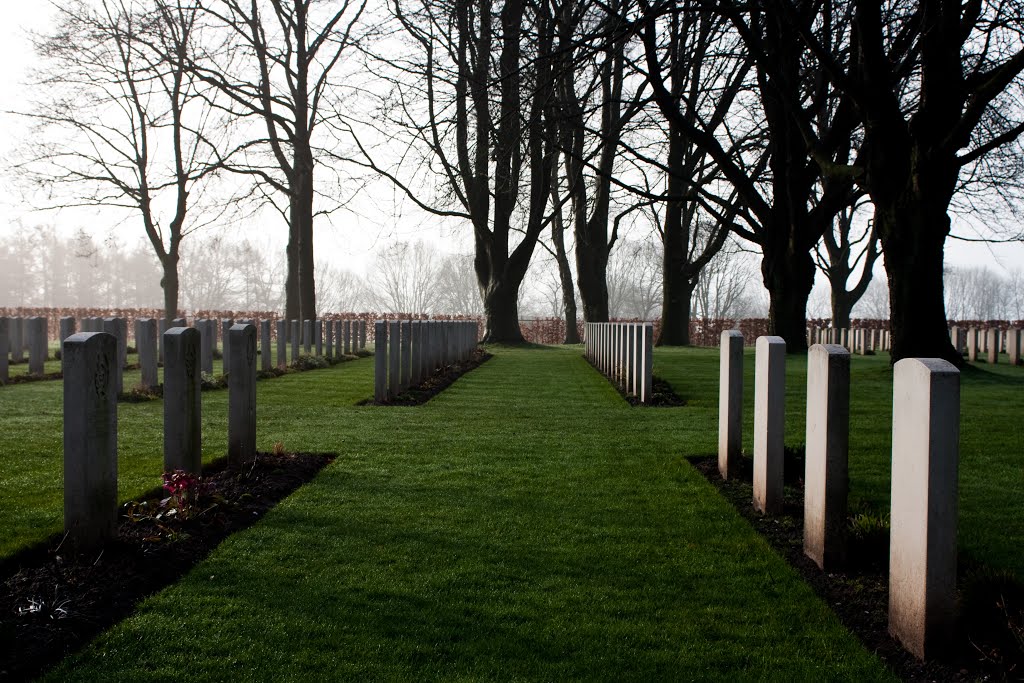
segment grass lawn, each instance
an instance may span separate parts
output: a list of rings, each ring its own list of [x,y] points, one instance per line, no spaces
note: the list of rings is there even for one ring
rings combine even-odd
[[[339,453],[334,463],[249,530],[233,536],[182,581],[144,602],[139,611],[50,675],[57,680],[166,679],[184,673],[197,680],[330,680],[339,678],[498,679],[890,680],[888,674],[784,563],[683,459],[715,442],[705,408],[632,409],[585,363],[578,348],[495,349],[496,356],[423,407],[387,408],[353,405],[372,392],[372,358],[258,383],[259,446]],[[1,471],[32,453],[36,465],[22,468],[22,486],[0,485],[4,506],[11,488],[47,488],[42,481],[59,481],[59,386],[43,382],[0,391]],[[155,485],[159,468],[160,403],[121,405],[123,495]],[[203,394],[208,458],[223,452],[226,391]],[[58,493],[37,494],[22,522],[42,527],[43,536],[59,524]],[[14,400],[15,389],[32,414],[6,418]],[[0,510],[0,529],[12,525],[12,508]],[[53,431],[52,444],[32,435]]]
[[[982,362],[964,368],[961,378],[960,470],[960,516],[959,543],[963,557],[1014,572],[1024,579],[1024,476],[1024,367],[1013,367],[1003,363],[990,366]],[[887,354],[851,357],[851,401],[850,456],[851,500],[885,512],[889,511],[892,419],[892,372]],[[718,349],[657,349],[654,373],[667,378],[678,392],[690,399],[690,408],[703,414],[702,424],[717,426]],[[790,355],[787,359],[786,446],[805,444],[806,391],[806,357]],[[748,348],[744,360],[744,454],[752,454],[754,350]],[[717,427],[702,431],[690,445],[694,453],[717,453]]]

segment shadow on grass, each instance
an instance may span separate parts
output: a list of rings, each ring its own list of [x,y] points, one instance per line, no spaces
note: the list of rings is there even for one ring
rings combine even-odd
[[[27,680],[79,649],[104,630],[126,618],[145,597],[177,581],[202,560],[227,537],[251,526],[283,499],[316,476],[336,454],[278,453],[259,453],[255,461],[232,466],[225,457],[204,466],[202,480],[194,480],[186,497],[176,497],[159,487],[120,507],[117,537],[90,553],[76,553],[65,547],[60,534],[7,558],[0,566],[0,632],[0,679]]]

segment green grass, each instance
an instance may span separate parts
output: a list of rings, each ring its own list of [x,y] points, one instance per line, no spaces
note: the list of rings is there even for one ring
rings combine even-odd
[[[260,447],[280,439],[290,449],[339,452],[337,461],[252,528],[231,538],[182,581],[150,599],[131,617],[51,674],[57,680],[157,680],[181,674],[197,680],[500,679],[889,680],[889,676],[786,565],[682,458],[709,427],[691,419],[692,409],[633,410],[581,358],[579,349],[496,350],[496,356],[423,407],[387,408],[353,405],[371,393],[371,358],[260,384]]]
[[[1013,571],[1024,579],[1024,474],[1021,457],[1024,446],[1024,367],[980,363],[964,367],[961,378],[959,541],[962,557]],[[850,456],[851,501],[887,511],[890,499],[892,412],[892,374],[888,354],[851,357]],[[655,373],[668,379],[680,394],[691,398],[690,408],[701,413],[701,423],[711,426],[691,444],[694,452],[712,453],[717,451],[718,349],[659,349],[655,355]],[[787,356],[786,445],[795,446],[805,444],[806,392],[806,356]],[[744,453],[752,454],[754,349],[747,348],[744,363]]]
[[[502,679],[880,680],[889,676],[786,565],[686,462],[685,456],[715,453],[717,438],[717,350],[658,349],[654,368],[690,403],[684,408],[631,409],[573,348],[494,349],[496,356],[423,407],[387,408],[354,405],[372,394],[372,358],[258,383],[259,448],[268,449],[279,440],[290,450],[337,452],[339,459],[249,530],[233,536],[182,581],[146,601],[138,612],[51,674],[58,680],[166,679],[185,671],[196,680],[300,680],[313,678]],[[999,366],[964,373],[961,452],[961,546],[975,558],[1020,572],[1022,486],[1020,465],[1022,369]],[[60,383],[46,382],[0,388],[0,557],[60,530]],[[887,502],[892,378],[886,357],[853,358],[851,472],[853,496],[881,507]],[[128,497],[159,483],[161,403],[120,405],[121,495]],[[789,358],[786,443],[803,443],[805,359]],[[227,392],[206,392],[203,400],[205,458],[224,453]],[[746,449],[750,451],[753,355],[747,356]]]

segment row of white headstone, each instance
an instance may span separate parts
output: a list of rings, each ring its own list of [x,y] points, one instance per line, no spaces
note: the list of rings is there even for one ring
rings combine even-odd
[[[82,332],[67,336],[62,345],[63,372],[64,520],[67,543],[79,549],[94,547],[115,536],[117,528],[117,398],[118,390],[115,369],[119,363],[118,339],[108,332]],[[201,405],[200,334],[195,328],[172,327],[163,334],[164,358],[164,471],[181,470],[197,474],[201,471]],[[227,340],[230,356],[228,396],[228,456],[230,461],[243,462],[254,460],[256,453],[256,329],[252,324],[234,324],[229,330]]]
[[[299,321],[278,320],[277,340],[285,340],[277,347],[277,366],[284,368],[288,363],[288,346],[291,342],[291,361],[297,360],[301,342],[308,356],[315,350],[317,356],[327,355],[336,357],[355,353],[366,348],[366,322],[362,320],[306,320],[300,330]],[[43,317],[23,318],[0,318],[0,382],[7,382],[9,378],[8,349],[13,362],[22,362],[24,346],[29,349],[29,374],[40,375],[44,373],[44,363],[49,358],[47,319]],[[168,328],[188,326],[185,318],[167,319],[137,318],[134,325],[135,342],[141,370],[141,386],[148,388],[158,385],[158,364],[164,360],[163,334]],[[123,392],[123,370],[127,363],[128,323],[126,318],[85,317],[81,322],[81,332],[107,332],[117,339],[119,361],[114,369],[118,392]],[[221,338],[226,340],[228,331],[235,321],[226,320],[198,319],[193,323],[200,332],[201,371],[212,375],[214,352],[217,348],[218,326],[222,328]],[[271,324],[269,320],[260,321],[261,370],[271,369]],[[62,317],[59,324],[59,342],[63,345],[64,340],[76,332],[76,320],[72,317]],[[221,350],[224,369],[229,366],[230,348],[225,342]],[[255,324],[254,320],[238,322]]]
[[[808,347],[818,344],[834,344],[842,346],[851,352],[860,355],[866,355],[870,352],[888,351],[891,347],[891,334],[890,330],[859,328],[837,328],[812,326],[807,328]]]
[[[946,360],[909,358],[898,361],[894,366],[889,603],[889,631],[917,657],[931,657],[945,645],[955,623],[956,587],[959,409],[959,370]],[[846,552],[848,476],[850,352],[839,345],[813,345],[808,353],[804,512],[804,551],[826,571],[842,563]],[[785,406],[785,342],[781,337],[765,336],[756,340],[753,453],[753,495],[755,507],[764,514],[776,514],[782,510]],[[736,330],[722,332],[720,362],[719,471],[726,480],[737,475],[742,446],[743,336]]]
[[[977,362],[980,353],[985,353],[988,364],[994,364],[998,362],[1000,352],[1005,351],[1008,357],[1008,362],[1012,365],[1020,365],[1022,361],[1021,354],[1022,330],[1018,328],[1011,328],[1004,331],[997,328],[989,328],[983,329],[972,327],[964,329],[958,326],[952,326],[949,331],[951,342],[958,353],[965,354],[970,362]]]
[[[597,323],[591,322],[584,325],[584,342],[586,358],[615,385],[626,393],[637,397],[641,403],[649,404],[653,397],[653,361],[654,327],[652,322],[635,323],[621,322]]]
[[[438,370],[457,362],[469,360],[478,342],[478,325],[476,321],[397,320],[386,321],[377,320],[374,326],[375,354],[374,400],[379,403],[391,400],[410,387],[419,385]]]

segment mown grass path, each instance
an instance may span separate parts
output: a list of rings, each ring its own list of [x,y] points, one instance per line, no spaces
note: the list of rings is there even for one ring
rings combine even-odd
[[[715,440],[701,399],[688,408],[631,409],[581,357],[579,349],[495,349],[496,356],[424,406],[404,408],[355,407],[370,391],[370,360],[259,384],[260,448],[281,440],[288,449],[339,452],[334,464],[247,531],[230,538],[182,581],[150,599],[131,617],[52,673],[52,680],[333,680],[337,679],[466,680],[887,680],[889,674],[840,626],[834,616],[683,458]],[[212,395],[203,402],[211,421],[222,421],[223,397]]]

